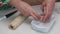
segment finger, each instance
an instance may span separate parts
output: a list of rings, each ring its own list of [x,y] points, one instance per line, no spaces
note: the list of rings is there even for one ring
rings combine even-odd
[[[46,5],[44,1],[41,6],[41,8],[44,12],[44,8]]]
[[[42,21],[44,22],[49,21],[50,17],[50,15],[45,15]]]
[[[36,20],[40,20],[40,16],[35,12],[32,12],[31,14]]]
[[[48,16],[44,16],[42,21],[45,22],[46,22],[46,21],[48,18]]]

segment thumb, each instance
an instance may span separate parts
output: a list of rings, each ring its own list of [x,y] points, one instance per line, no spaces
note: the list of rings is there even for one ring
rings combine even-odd
[[[41,6],[42,11],[44,11],[44,7],[46,7],[46,3],[44,1]]]

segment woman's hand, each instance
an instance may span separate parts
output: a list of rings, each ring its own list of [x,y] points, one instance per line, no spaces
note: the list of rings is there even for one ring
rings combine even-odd
[[[36,11],[27,3],[21,0],[11,0],[10,3],[11,5],[16,7],[24,16],[31,16],[35,18],[37,20],[41,19],[40,18]],[[29,0],[27,0],[27,1],[28,1]]]
[[[42,10],[45,10],[46,12],[46,13],[43,19],[42,20],[43,22],[47,21],[50,17],[53,11],[53,10],[55,3],[56,0],[45,0],[42,4]]]

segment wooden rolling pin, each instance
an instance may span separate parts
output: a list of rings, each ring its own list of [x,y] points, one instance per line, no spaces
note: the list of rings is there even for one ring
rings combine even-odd
[[[16,17],[9,26],[10,29],[14,30],[15,29],[24,22],[24,19],[25,21],[28,17],[20,15],[21,16]]]

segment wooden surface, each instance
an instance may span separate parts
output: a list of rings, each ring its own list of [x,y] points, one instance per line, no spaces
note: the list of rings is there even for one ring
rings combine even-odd
[[[42,0],[22,0],[24,1],[31,5],[38,5],[42,3],[44,1]]]
[[[24,1],[31,5],[38,5],[43,4],[41,3],[45,0],[22,0]],[[60,2],[60,0],[56,0],[56,2]]]

